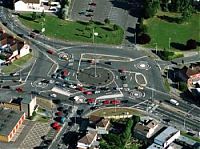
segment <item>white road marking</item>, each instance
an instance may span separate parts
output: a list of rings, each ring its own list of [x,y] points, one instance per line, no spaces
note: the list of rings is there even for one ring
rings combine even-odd
[[[132,80],[132,76],[131,75],[130,82]]]
[[[75,72],[71,75],[74,76],[75,76]]]
[[[131,60],[134,61],[144,58],[149,56],[143,56],[141,57],[139,57],[137,58]]]
[[[80,66],[83,54],[82,56],[82,53],[78,64],[77,73],[79,73]]]
[[[38,59],[36,59],[33,64],[29,72],[28,73],[27,77],[25,78],[24,82],[26,82],[28,78],[29,77],[32,70],[37,60]]]

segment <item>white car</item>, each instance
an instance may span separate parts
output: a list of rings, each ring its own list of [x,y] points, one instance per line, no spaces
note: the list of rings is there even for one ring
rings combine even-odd
[[[69,88],[77,89],[75,88],[77,87],[71,84],[70,86],[69,84]]]
[[[50,94],[49,96],[55,98],[57,97],[57,95],[53,93],[54,94]]]

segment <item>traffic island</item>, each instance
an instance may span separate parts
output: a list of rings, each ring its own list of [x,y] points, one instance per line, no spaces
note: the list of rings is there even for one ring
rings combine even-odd
[[[77,75],[77,79],[79,82],[85,86],[93,86],[100,87],[108,85],[112,83],[114,79],[114,75],[113,72],[108,69],[99,67],[95,68],[96,67],[88,67],[90,68],[82,69],[81,69]]]

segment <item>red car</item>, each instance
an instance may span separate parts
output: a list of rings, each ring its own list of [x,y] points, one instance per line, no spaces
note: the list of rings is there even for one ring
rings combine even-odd
[[[76,88],[80,91],[84,91],[84,89],[85,88],[81,87]]]
[[[87,99],[87,102],[90,103],[88,104],[95,103],[95,99],[94,98],[91,98]]]
[[[54,128],[57,128],[55,127],[59,126],[58,122],[54,122],[54,124],[53,122],[51,126]]]
[[[15,89],[17,90],[15,91],[19,92],[23,92],[23,89],[20,87],[19,87]]]
[[[47,53],[52,54],[56,53],[52,50],[47,50]]]
[[[65,68],[62,73],[64,77],[68,76],[69,73]]]
[[[57,112],[56,113],[57,116],[62,116],[64,114],[60,111],[59,111]]]
[[[110,104],[110,100],[107,100],[103,101],[103,104],[105,105]]]
[[[119,100],[112,100],[111,103],[115,105],[117,105],[121,103],[121,101]]]
[[[87,91],[83,93],[87,95],[92,95],[92,92],[91,91]]]

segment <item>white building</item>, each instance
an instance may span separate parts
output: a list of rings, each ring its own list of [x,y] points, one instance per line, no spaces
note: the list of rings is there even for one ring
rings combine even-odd
[[[15,1],[15,4],[14,5],[15,11],[31,11],[40,12],[44,11],[44,6],[43,8],[42,0],[18,0],[20,1]]]
[[[31,97],[26,97],[22,99],[24,100],[21,101],[21,111],[24,111],[27,117],[28,116],[29,117],[33,115],[31,114],[35,111],[36,103],[36,97],[31,98],[33,97],[29,98]]]
[[[163,147],[164,148],[165,148],[169,145],[176,139],[180,136],[180,130],[177,129],[173,127],[170,126],[168,127],[156,137],[154,139],[154,143],[159,145]]]

